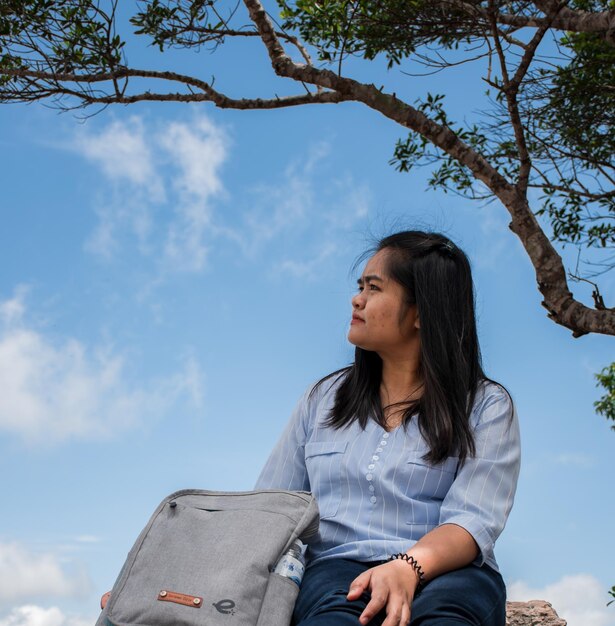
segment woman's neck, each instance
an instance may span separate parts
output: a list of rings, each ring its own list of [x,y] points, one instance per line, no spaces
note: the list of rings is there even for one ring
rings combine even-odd
[[[382,360],[382,386],[387,390],[390,395],[402,395],[407,396],[411,390],[422,383],[422,378],[420,374],[420,359],[417,351],[409,357],[406,353],[404,356],[380,355]]]
[[[387,429],[391,429],[400,425],[406,408],[405,403],[418,399],[422,394],[422,378],[420,374],[418,354],[416,359],[410,360],[406,359],[397,361],[392,359],[383,359],[382,376],[380,391],[381,400],[384,411]]]

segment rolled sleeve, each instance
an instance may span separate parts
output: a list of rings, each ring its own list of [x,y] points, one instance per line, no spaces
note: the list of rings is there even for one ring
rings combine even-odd
[[[510,397],[506,391],[493,385],[496,389],[484,394],[483,400],[476,404],[472,420],[476,425],[474,430],[476,449],[476,456],[468,459],[460,469],[441,505],[439,524],[457,524],[470,533],[478,545],[480,552],[475,562],[479,565],[492,560],[494,544],[504,527],[513,503],[520,466],[520,437],[517,417]]]
[[[307,391],[297,405],[286,427],[264,466],[256,482],[255,489],[282,489],[296,491],[309,491],[310,487],[305,462],[305,448],[309,393]]]

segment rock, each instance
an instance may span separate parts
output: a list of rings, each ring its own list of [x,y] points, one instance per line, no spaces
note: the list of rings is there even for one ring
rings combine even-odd
[[[507,602],[506,613],[507,620],[506,622],[507,626],[566,626],[566,621],[560,618],[550,604],[541,600],[532,600],[527,602]]]

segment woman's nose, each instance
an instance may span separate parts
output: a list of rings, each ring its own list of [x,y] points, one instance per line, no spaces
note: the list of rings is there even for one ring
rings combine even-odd
[[[362,293],[357,293],[352,297],[351,302],[353,309],[357,309],[361,308],[364,304],[364,299],[363,301]]]

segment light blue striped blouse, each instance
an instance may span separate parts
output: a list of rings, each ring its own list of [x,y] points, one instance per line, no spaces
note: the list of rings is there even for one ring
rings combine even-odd
[[[504,526],[512,505],[519,471],[520,444],[517,418],[510,397],[500,386],[487,382],[480,386],[471,415],[477,453],[460,468],[456,457],[449,457],[439,465],[429,465],[422,457],[429,450],[414,418],[405,430],[402,426],[388,433],[372,419],[363,431],[356,423],[347,428],[335,430],[323,424],[333,403],[337,383],[326,381],[310,398],[308,389],[298,404],[286,428],[258,478],[256,489],[282,489],[311,491],[316,497],[321,514],[320,536],[310,543],[308,557],[312,562],[328,558],[344,558],[366,561],[385,560],[393,553],[404,552],[429,531],[438,525],[450,523],[463,527],[474,537],[480,549],[476,564],[486,563],[497,570],[493,547]]]

